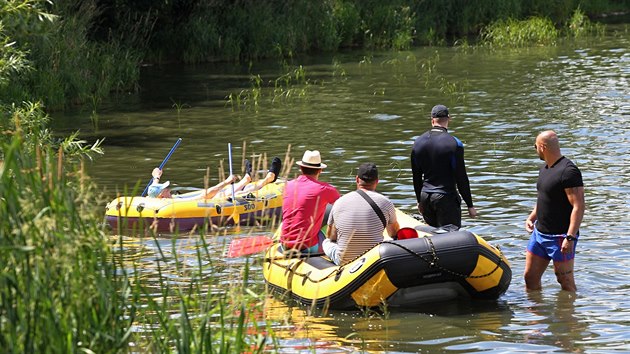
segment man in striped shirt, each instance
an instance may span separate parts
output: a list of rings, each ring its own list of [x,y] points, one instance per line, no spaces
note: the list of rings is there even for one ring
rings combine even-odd
[[[357,190],[344,195],[335,202],[331,210],[328,222],[327,239],[323,241],[322,247],[325,253],[335,264],[340,265],[350,262],[383,240],[383,233],[386,228],[389,235],[394,237],[400,227],[396,217],[395,207],[389,199],[375,191],[378,184],[378,171],[376,165],[372,163],[365,163],[359,166],[356,178]]]

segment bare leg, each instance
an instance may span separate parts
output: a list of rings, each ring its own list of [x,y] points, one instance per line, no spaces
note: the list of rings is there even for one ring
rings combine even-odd
[[[558,283],[560,283],[562,289],[567,291],[576,292],[577,289],[575,284],[574,275],[574,259],[564,262],[554,262],[554,269]]]
[[[527,291],[536,290],[542,289],[541,279],[544,272],[548,266],[550,261],[535,255],[527,251],[526,256],[526,263],[524,273],[524,277]]]
[[[264,179],[260,180],[253,184],[246,186],[245,192],[251,192],[256,191],[260,189],[267,184],[275,182],[281,169],[282,164],[280,159],[277,157],[273,157],[269,170]]]
[[[212,188],[217,188],[213,196],[217,196],[224,197],[231,196],[232,188],[229,186],[231,182],[225,183],[226,181],[230,180],[230,177],[235,177],[231,179],[233,180],[237,177],[231,176],[222,183]],[[247,173],[241,180],[234,185],[234,191],[235,193],[239,192],[245,188],[251,181],[251,176]]]
[[[260,189],[267,184],[275,182],[281,166],[281,162],[279,158],[275,157],[272,161],[270,169],[264,179],[260,180],[255,183],[251,183],[252,179],[251,173],[252,169],[251,163],[247,160],[245,160],[246,166],[246,174],[234,187],[234,192],[252,192]],[[218,193],[222,196],[227,196],[231,195],[231,189],[226,186],[228,185],[223,185],[217,190],[213,196]],[[228,181],[229,178],[225,180]]]
[[[230,175],[222,182],[216,185],[205,190],[205,192],[202,198],[213,198],[227,186],[231,184],[236,178],[234,175]]]
[[[268,172],[265,178],[254,183],[246,186],[242,190],[245,192],[251,192],[256,191],[260,189],[264,186],[275,181],[276,177],[276,175],[272,172]]]
[[[252,181],[252,177],[248,174],[246,174],[234,187],[235,192],[237,192],[241,191]]]

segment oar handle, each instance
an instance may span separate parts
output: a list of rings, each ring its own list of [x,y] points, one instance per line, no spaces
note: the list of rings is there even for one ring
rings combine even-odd
[[[178,138],[178,139],[165,158],[162,162],[159,167],[161,171],[165,165],[181,142],[183,138]],[[148,183],[143,192],[141,196],[146,196],[149,186],[152,184],[153,178],[151,178]]]
[[[230,175],[233,175],[232,153],[232,147],[231,143],[228,143],[228,151],[229,167],[229,171]],[[236,206],[235,191],[234,183],[231,184],[232,196],[232,200],[234,204],[234,206]]]
[[[178,138],[178,139],[165,158],[161,164],[160,163],[159,169],[162,170],[164,166],[170,158],[171,156],[182,141],[182,138]]]

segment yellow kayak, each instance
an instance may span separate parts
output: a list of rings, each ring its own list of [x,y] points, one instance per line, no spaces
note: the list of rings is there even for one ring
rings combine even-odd
[[[118,197],[106,205],[106,220],[111,227],[116,229],[120,226],[124,229],[139,227],[156,227],[159,232],[184,232],[205,224],[223,226],[235,224],[235,218],[242,225],[254,225],[265,222],[281,215],[282,197],[285,181],[278,180],[274,183],[267,184],[258,191],[241,194],[237,193],[234,203],[230,197],[223,196],[206,199],[201,197],[202,192],[194,192],[173,196],[173,198],[157,198],[128,196]]]

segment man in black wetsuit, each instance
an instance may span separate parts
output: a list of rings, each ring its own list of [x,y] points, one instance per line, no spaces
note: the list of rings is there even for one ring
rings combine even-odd
[[[464,162],[464,148],[461,141],[447,132],[450,117],[447,107],[443,105],[437,105],[432,108],[431,117],[432,128],[417,138],[414,143],[411,154],[411,160],[414,188],[418,204],[418,209],[427,224],[436,227],[451,224],[461,228],[461,197],[467,203],[469,217],[475,218],[477,214],[473,204],[469,181]]]
[[[538,290],[542,288],[541,279],[544,272],[552,259],[557,280],[563,290],[576,292],[573,270],[576,245],[579,237],[579,228],[585,211],[584,190],[581,172],[573,162],[562,156],[557,135],[554,131],[548,130],[539,134],[534,145],[538,155],[546,163],[540,167],[537,185],[538,194],[536,203],[526,222],[525,227],[528,232],[532,233],[527,249],[524,276],[527,290]]]

